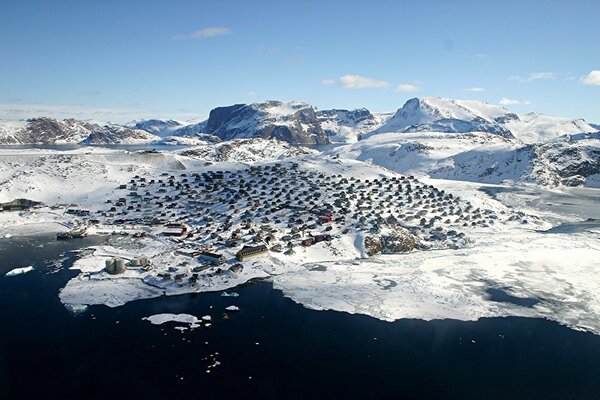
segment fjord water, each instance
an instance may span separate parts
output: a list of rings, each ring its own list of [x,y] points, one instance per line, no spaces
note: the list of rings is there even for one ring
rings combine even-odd
[[[104,238],[87,238],[80,241],[58,242],[49,236],[0,240],[0,398],[89,399],[126,398],[200,398],[291,399],[341,398],[350,399],[390,398],[415,399],[453,398],[470,399],[594,399],[600,392],[600,336],[575,331],[546,320],[518,318],[490,318],[475,322],[402,320],[390,323],[363,316],[327,311],[308,310],[284,297],[267,282],[253,282],[235,290],[240,297],[224,297],[217,293],[178,296],[136,301],[114,309],[101,306],[90,307],[84,314],[72,315],[58,300],[58,291],[76,272],[67,269],[76,256],[69,252],[58,269],[56,261],[62,253],[103,242]],[[143,317],[163,312],[213,316],[213,327],[180,332],[171,325],[152,326]],[[33,265],[34,271],[10,278],[3,275],[11,268]],[[236,304],[241,310],[221,319],[225,307]]]

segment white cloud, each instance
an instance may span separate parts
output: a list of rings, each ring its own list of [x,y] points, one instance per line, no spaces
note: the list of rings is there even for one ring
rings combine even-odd
[[[517,105],[529,105],[532,103],[529,101],[524,101],[513,99],[511,99],[504,97],[499,101],[499,104],[504,106]]]
[[[396,92],[407,93],[418,91],[420,88],[420,84],[419,82],[416,82],[412,83],[403,83],[396,86],[395,90]]]
[[[335,85],[336,81],[333,79],[325,79],[320,82],[324,85],[327,86]]]
[[[527,75],[528,76],[513,75],[508,78],[510,80],[517,81],[522,83],[526,83],[531,82],[537,80],[550,80],[556,78],[557,74],[553,72],[534,72]]]
[[[489,55],[485,53],[477,53],[476,55],[475,53],[475,58],[481,59],[485,59],[489,57]]]
[[[175,40],[186,40],[203,39],[218,36],[231,34],[233,32],[229,28],[223,27],[207,27],[187,35],[176,35],[172,38]]]
[[[585,85],[596,86],[600,86],[600,70],[592,70],[589,74],[585,76],[580,78],[580,82]]]
[[[470,92],[483,92],[487,90],[483,87],[472,87],[470,88],[463,89],[463,91]]]
[[[250,96],[255,96],[256,94],[256,92],[254,91],[249,91],[247,94]]]
[[[389,86],[389,82],[372,78],[366,77],[359,75],[354,75],[348,74],[343,76],[339,78],[340,85],[345,88],[355,89],[368,88],[386,88]]]

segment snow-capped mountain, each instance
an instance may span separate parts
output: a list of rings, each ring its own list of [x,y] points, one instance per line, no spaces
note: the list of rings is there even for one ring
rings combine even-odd
[[[341,109],[319,110],[307,103],[273,101],[214,108],[207,120],[182,121],[154,119],[136,122],[126,125],[102,124],[72,119],[33,118],[26,121],[0,121],[0,144],[121,144],[144,143],[198,145],[194,156],[216,161],[241,158],[252,160],[252,153],[285,156],[292,153],[278,142],[268,149],[270,138],[294,144],[352,143],[332,149],[332,155],[372,162],[393,170],[409,174],[492,183],[506,180],[551,185],[573,185],[600,186],[600,133],[597,126],[580,119],[555,118],[536,113],[517,115],[502,107],[472,100],[457,100],[438,97],[424,97],[409,100],[393,114],[375,114],[366,109],[345,110]],[[236,151],[236,146],[242,142],[226,143],[238,139],[254,139],[258,141],[244,142],[244,150]],[[221,141],[225,142],[216,146],[210,145]]]
[[[59,120],[47,117],[31,118],[26,121],[0,121],[0,144],[96,144],[143,143],[158,140],[157,136],[144,130],[109,124],[102,126],[94,123],[72,119]]]
[[[597,131],[597,127],[586,122],[582,119],[572,119],[552,117],[537,113],[518,115],[507,110],[506,108],[474,100],[460,100],[438,97],[424,97],[411,99],[380,127],[359,137],[365,139],[373,135],[389,132],[437,132],[452,133],[485,132],[508,138],[515,138],[522,143],[542,143],[562,136]]]
[[[326,134],[323,130],[319,121],[314,107],[305,103],[295,101],[291,102],[269,101],[262,103],[254,103],[249,105],[239,104],[226,107],[219,107],[212,110],[206,124],[206,133],[213,134],[224,140],[255,137],[282,140],[290,143],[311,144],[320,144],[329,142]]]
[[[392,114],[374,114],[365,108],[351,110],[335,109],[317,111],[317,117],[323,129],[332,143],[351,143],[358,140],[358,135],[375,130],[383,124]]]
[[[511,132],[503,126],[506,122],[517,119],[518,121],[518,116],[501,107],[473,100],[457,100],[439,97],[424,97],[410,99],[384,124],[372,132],[362,136],[365,138],[377,133],[394,132],[441,132],[452,133],[485,132],[508,138],[513,136]]]

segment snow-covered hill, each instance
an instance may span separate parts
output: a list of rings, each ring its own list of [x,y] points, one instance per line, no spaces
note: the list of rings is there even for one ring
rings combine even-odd
[[[566,136],[544,143],[524,144],[514,139],[481,133],[469,133],[463,134],[440,132],[406,133],[395,132],[375,135],[351,145],[339,146],[328,153],[341,158],[352,158],[373,163],[401,173],[435,178],[490,183],[512,182],[521,183],[532,183],[550,186],[558,185],[600,187],[600,142],[598,134]]]
[[[243,162],[247,163],[275,161],[275,160],[309,154],[315,154],[319,152],[303,147],[297,147],[281,141],[256,138],[252,139],[240,139],[214,144],[208,143],[184,150],[179,153],[182,156],[214,162]]]

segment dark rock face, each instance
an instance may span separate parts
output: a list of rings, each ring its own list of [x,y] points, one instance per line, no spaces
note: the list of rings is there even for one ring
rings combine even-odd
[[[239,138],[254,138],[277,139],[291,143],[306,144],[321,144],[329,142],[327,137],[321,126],[314,109],[310,106],[300,103],[286,103],[273,101],[248,105],[239,104],[226,107],[218,107],[211,111],[206,126],[206,133],[217,135],[222,140],[229,140]]]
[[[248,107],[244,104],[237,104],[232,106],[218,107],[210,111],[209,118],[206,124],[206,129],[207,133],[215,133],[227,131],[227,124],[243,121],[244,118],[252,118],[254,113],[252,112],[248,112]]]

